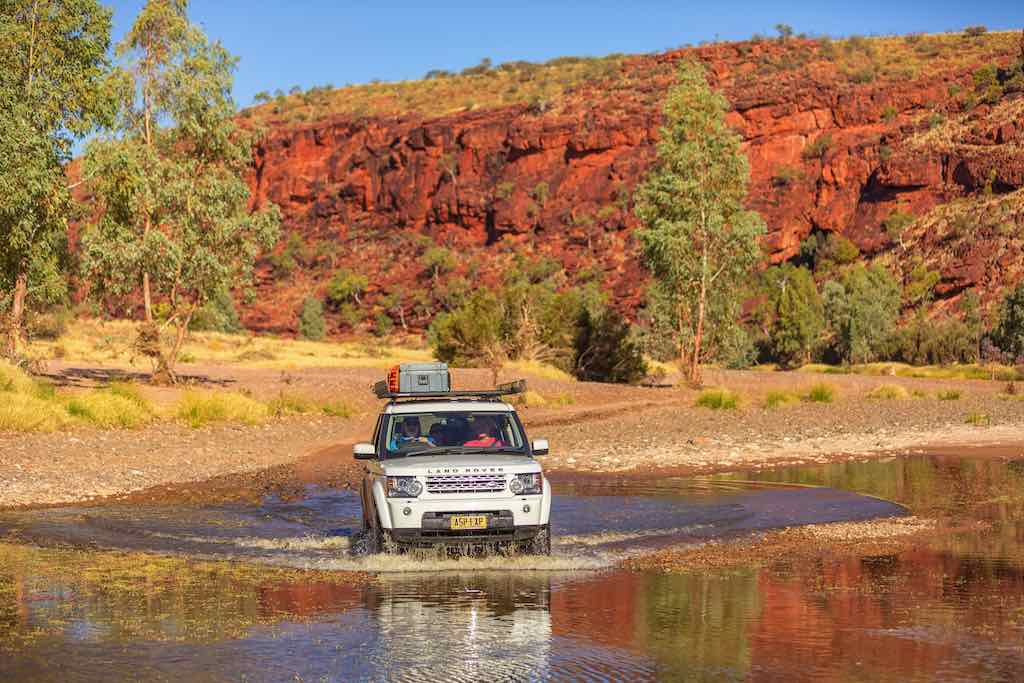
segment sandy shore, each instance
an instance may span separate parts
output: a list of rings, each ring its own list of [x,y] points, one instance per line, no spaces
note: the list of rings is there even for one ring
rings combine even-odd
[[[546,470],[555,477],[648,474],[659,471],[692,474],[839,461],[928,450],[966,448],[1024,449],[1024,400],[1002,394],[1005,385],[997,382],[924,380],[855,376],[820,376],[798,373],[718,372],[708,381],[738,390],[745,397],[739,410],[714,411],[693,406],[696,391],[680,388],[647,389],[538,379],[531,384],[543,395],[567,397],[567,402],[520,410],[532,438],[550,438],[553,452],[543,460]],[[218,496],[257,495],[267,490],[288,491],[309,482],[345,487],[357,480],[362,467],[351,458],[351,443],[369,437],[379,407],[365,390],[374,371],[316,369],[285,376],[276,371],[219,369],[220,376],[231,375],[232,385],[272,395],[285,382],[290,391],[351,398],[360,411],[354,418],[297,417],[275,420],[256,426],[222,425],[195,430],[168,420],[134,432],[85,430],[47,434],[0,434],[0,507],[80,502],[101,497],[167,495],[172,486],[178,497],[191,490],[198,499],[215,490]],[[763,408],[761,398],[768,389],[797,389],[824,380],[835,387],[837,399],[831,404],[801,403],[773,410]],[[898,384],[923,397],[898,400],[870,400],[865,393],[882,383]],[[457,377],[465,386],[483,382],[484,372],[464,371]],[[939,401],[937,391],[956,387],[963,395],[956,401]],[[970,414],[984,415],[988,425],[965,424]]]

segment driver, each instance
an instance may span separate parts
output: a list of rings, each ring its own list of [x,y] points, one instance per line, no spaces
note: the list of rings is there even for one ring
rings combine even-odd
[[[422,435],[420,422],[418,417],[414,416],[405,416],[399,424],[397,432],[393,438],[391,443],[388,449],[395,450],[404,445],[415,443],[423,443],[432,446],[437,445],[430,437]]]
[[[491,447],[495,448],[505,446],[499,437],[499,431],[494,419],[489,416],[480,416],[475,419],[472,429],[476,436],[469,440],[465,441],[464,446]]]

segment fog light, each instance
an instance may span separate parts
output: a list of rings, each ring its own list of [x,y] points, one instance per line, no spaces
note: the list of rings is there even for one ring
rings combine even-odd
[[[530,505],[529,504],[525,504],[522,509],[524,513],[529,513],[531,509]]]
[[[405,507],[403,510],[403,515],[407,516],[411,515],[412,511],[410,507]]]

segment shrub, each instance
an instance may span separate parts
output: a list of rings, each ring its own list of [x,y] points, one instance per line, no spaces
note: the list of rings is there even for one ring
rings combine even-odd
[[[66,406],[68,414],[102,428],[136,428],[146,425],[154,419],[154,413],[138,394],[127,396],[123,393],[117,393],[107,390],[99,390],[84,393],[68,399]]]
[[[964,29],[965,36],[970,37],[978,37],[986,34],[988,30],[986,26],[982,25],[976,25],[972,26],[969,26]]]
[[[914,215],[900,210],[895,210],[886,218],[882,221],[882,226],[886,233],[892,241],[902,244],[902,237],[906,230],[913,224],[916,219]]]
[[[991,334],[992,340],[998,349],[1014,358],[1024,355],[1024,282],[1021,282],[1017,287],[1007,292],[1000,307],[998,320]]]
[[[233,392],[212,392],[188,391],[177,402],[174,412],[176,417],[194,428],[198,428],[214,422],[240,422],[248,424],[256,424],[266,419],[269,413],[268,406],[244,395]]]
[[[66,333],[68,323],[72,316],[71,310],[64,308],[58,308],[45,313],[39,313],[31,318],[27,327],[27,333],[30,338],[50,340],[57,340]]]
[[[374,318],[373,335],[380,337],[385,337],[389,335],[393,332],[395,324],[391,316],[383,312],[378,312]]]
[[[306,339],[317,341],[323,339],[326,333],[326,323],[323,316],[323,306],[319,299],[313,298],[308,298],[304,300],[299,317],[299,323],[298,327],[300,335]]]
[[[831,134],[827,133],[821,135],[812,142],[806,146],[802,152],[802,156],[807,159],[822,158],[832,146],[832,139]]]
[[[976,426],[987,426],[991,424],[991,418],[985,413],[975,411],[968,414],[965,418],[965,423]]]
[[[736,409],[739,404],[739,397],[736,393],[726,389],[705,389],[698,397],[695,402],[695,406],[703,407],[715,410],[730,409]]]
[[[367,276],[342,268],[334,273],[328,283],[326,297],[328,304],[337,309],[349,302],[361,303],[360,297],[365,291],[369,285],[369,280]]]
[[[0,396],[0,432],[52,432],[65,426],[68,422],[68,416],[65,410],[56,403],[42,399],[30,394],[9,392]]]
[[[867,393],[867,398],[877,400],[896,400],[909,398],[909,392],[901,386],[892,384],[884,384],[876,387]]]
[[[835,396],[835,391],[833,387],[826,383],[818,383],[811,386],[803,397],[804,401],[819,403],[832,403]]]
[[[235,333],[240,332],[242,328],[232,295],[227,289],[221,289],[213,297],[197,310],[190,322],[189,328],[194,331],[210,331],[228,333]]]
[[[937,399],[944,401],[950,401],[959,400],[961,397],[961,392],[957,390],[940,390],[937,394]]]
[[[795,181],[801,177],[801,171],[792,167],[783,165],[777,168],[771,180],[773,186],[777,188],[782,188],[790,186]]]
[[[579,380],[618,383],[637,383],[646,376],[647,366],[639,345],[633,337],[630,326],[620,313],[605,306],[594,315],[585,307],[579,317],[575,342],[573,366],[575,375]]]
[[[456,256],[451,250],[437,245],[426,250],[421,258],[426,273],[431,277],[435,278],[450,272],[455,269],[457,262]]]
[[[796,403],[800,400],[798,395],[792,392],[779,390],[771,390],[766,395],[764,405],[765,409],[774,409]]]
[[[540,180],[531,192],[531,196],[539,205],[543,206],[546,202],[549,195],[549,188],[548,183]]]

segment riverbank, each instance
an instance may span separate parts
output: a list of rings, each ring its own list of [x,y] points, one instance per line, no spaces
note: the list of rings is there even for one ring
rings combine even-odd
[[[532,394],[518,408],[532,438],[549,438],[553,451],[543,461],[551,477],[647,476],[659,472],[686,475],[868,458],[933,449],[1024,445],[1024,401],[1003,381],[945,380],[853,375],[824,376],[799,372],[707,371],[706,383],[733,391],[739,399],[736,409],[714,410],[694,405],[701,393],[687,387],[629,387],[575,382],[553,375],[527,374]],[[358,480],[361,469],[350,457],[352,443],[368,437],[380,406],[367,389],[381,371],[375,367],[278,369],[198,365],[184,368],[193,384],[268,399],[284,395],[343,401],[353,407],[352,416],[298,415],[269,419],[259,424],[216,423],[196,429],[176,420],[160,420],[139,429],[76,429],[47,433],[0,433],[0,507],[58,504],[121,496],[208,498],[259,496],[266,492],[297,495],[306,483],[345,487]],[[54,364],[49,379],[74,391],[97,385],[123,370]],[[455,386],[487,386],[490,378],[487,370],[459,370],[454,373]],[[136,385],[157,405],[168,404],[189,387],[168,389]],[[832,402],[800,400],[810,386],[827,386]],[[783,405],[767,408],[772,393],[796,397]],[[876,398],[881,387],[890,389],[895,398]],[[513,368],[502,379],[524,374]]]

